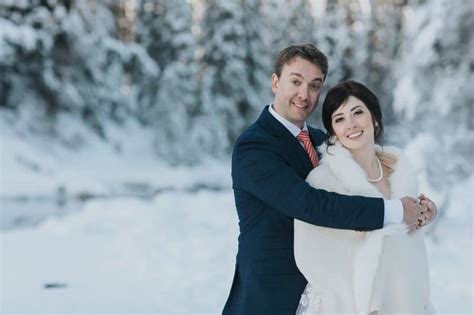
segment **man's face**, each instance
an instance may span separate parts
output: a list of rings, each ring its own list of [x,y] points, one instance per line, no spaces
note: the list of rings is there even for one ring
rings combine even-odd
[[[317,105],[324,79],[324,76],[319,66],[299,57],[297,57],[283,66],[280,78],[274,73],[272,76],[272,90],[275,95],[273,105],[276,112],[289,121],[301,128],[303,127],[306,120],[315,109]]]

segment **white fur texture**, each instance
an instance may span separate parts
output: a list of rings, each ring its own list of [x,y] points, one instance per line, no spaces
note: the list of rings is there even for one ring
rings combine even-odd
[[[338,142],[334,146],[330,146],[326,152],[326,145],[319,146],[319,150],[322,154],[321,164],[308,176],[307,180],[312,186],[323,189],[348,195],[361,195],[371,197],[383,197],[376,187],[368,182],[366,174],[355,160],[347,149]],[[366,233],[366,238],[357,252],[354,264],[353,282],[357,313],[368,315],[374,283],[374,279],[378,269],[385,236],[407,233],[408,227],[404,224],[394,224],[372,232]],[[387,154],[394,157],[397,161],[393,168],[394,170],[389,179],[391,190],[391,199],[396,199],[405,196],[417,197],[417,184],[408,162],[398,149],[391,147],[384,147],[376,146],[376,151],[383,154]]]

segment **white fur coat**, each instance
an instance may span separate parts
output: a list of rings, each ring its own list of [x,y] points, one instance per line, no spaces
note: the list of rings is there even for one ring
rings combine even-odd
[[[404,224],[389,225],[382,229],[370,232],[359,232],[318,227],[295,219],[295,259],[300,270],[309,282],[300,304],[299,313],[304,314],[301,310],[312,310],[306,314],[356,314],[368,314],[376,310],[380,314],[402,313],[415,314],[430,312],[429,299],[430,291],[427,259],[422,230],[409,234]],[[339,143],[327,149],[323,144],[319,149],[323,155],[320,164],[308,175],[307,180],[313,187],[348,195],[361,195],[371,197],[383,197],[376,187],[367,181],[367,176],[348,151]],[[384,155],[390,155],[397,161],[389,179],[392,199],[407,196],[417,197],[417,185],[407,160],[396,148],[376,146],[376,150]]]

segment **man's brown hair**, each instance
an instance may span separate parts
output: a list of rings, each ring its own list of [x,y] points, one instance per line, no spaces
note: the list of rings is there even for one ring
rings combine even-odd
[[[328,71],[328,60],[325,54],[313,45],[308,43],[303,44],[293,44],[285,48],[279,53],[274,66],[274,72],[279,78],[284,65],[290,62],[297,57],[304,59],[318,66],[321,70],[324,75],[325,79]]]

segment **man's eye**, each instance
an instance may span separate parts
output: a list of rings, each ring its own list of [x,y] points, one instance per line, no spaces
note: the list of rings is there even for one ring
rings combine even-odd
[[[320,85],[312,85],[311,88],[312,89],[316,91],[320,89]]]
[[[298,80],[292,80],[292,82],[293,84],[298,86],[300,83]]]

